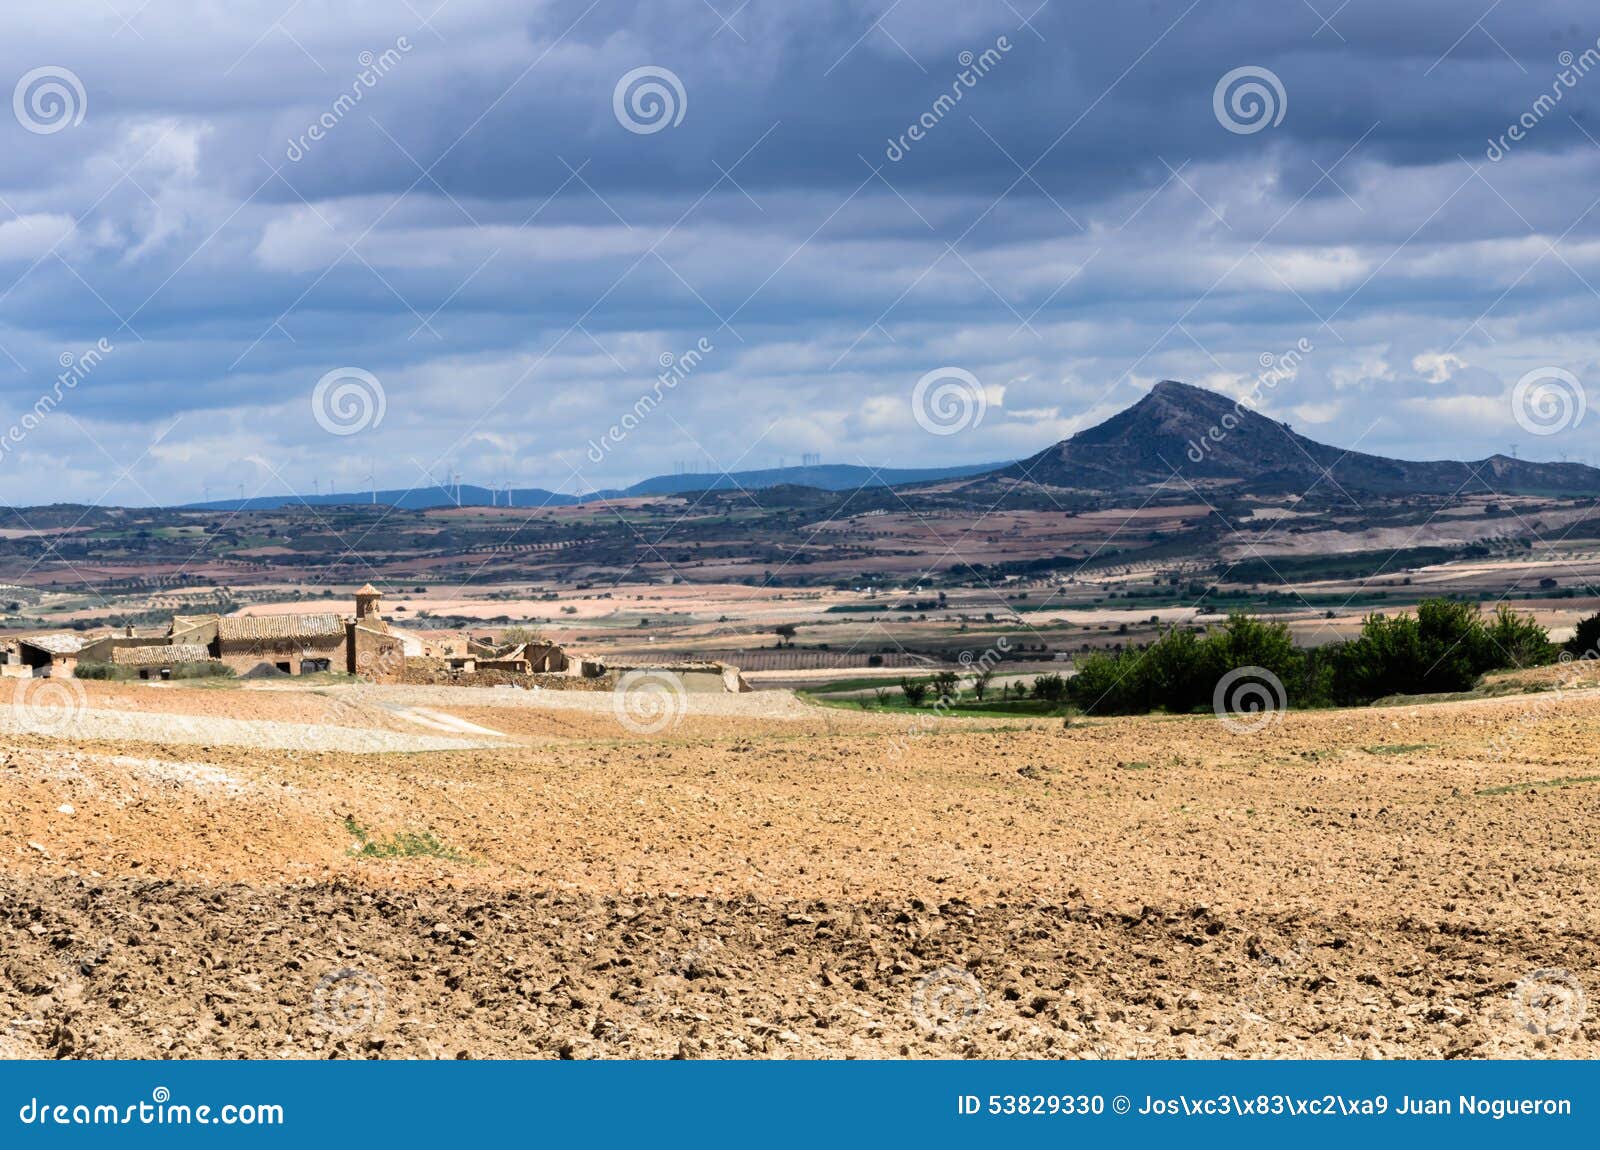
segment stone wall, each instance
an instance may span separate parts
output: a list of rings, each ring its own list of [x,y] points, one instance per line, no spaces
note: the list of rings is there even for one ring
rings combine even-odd
[[[481,669],[474,673],[452,672],[444,659],[412,658],[406,660],[403,671],[391,681],[419,685],[449,685],[483,687],[515,686],[525,688],[538,687],[542,689],[585,691],[609,691],[616,685],[614,676],[583,678],[558,673],[528,674],[502,670]]]
[[[288,664],[288,674],[302,674],[302,660],[312,659],[327,660],[331,671],[345,672],[349,665],[349,649],[345,637],[341,635],[279,641],[271,640],[226,640],[219,643],[221,661],[233,668],[237,674],[244,675],[261,667],[274,668],[282,664]]]

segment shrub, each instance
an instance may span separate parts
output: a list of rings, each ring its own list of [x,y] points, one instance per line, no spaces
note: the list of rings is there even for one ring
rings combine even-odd
[[[1067,682],[1060,674],[1052,673],[1038,676],[1033,680],[1032,691],[1033,697],[1051,703],[1059,702],[1066,697],[1068,688]]]
[[[1310,703],[1306,688],[1307,656],[1295,647],[1286,625],[1234,613],[1220,630],[1203,637],[1187,629],[1170,628],[1157,642],[1142,650],[1131,649],[1115,654],[1091,654],[1070,684],[1070,696],[1076,705],[1088,713],[1140,713],[1160,709],[1181,714],[1210,708],[1218,680],[1238,667],[1262,667],[1280,680],[1291,697]]]
[[[1364,620],[1360,638],[1327,650],[1326,656],[1331,665],[1331,689],[1334,700],[1341,703],[1359,703],[1404,691],[1419,679],[1424,667],[1418,620],[1410,616],[1389,617],[1374,613]]]
[[[927,683],[914,680],[908,677],[902,677],[900,684],[902,694],[908,704],[914,707],[922,706],[928,694],[929,687]]]
[[[1419,603],[1416,615],[1368,615],[1358,639],[1307,651],[1296,648],[1286,625],[1234,613],[1223,627],[1203,637],[1185,629],[1171,629],[1147,649],[1089,655],[1070,684],[1069,695],[1085,713],[1142,713],[1159,709],[1180,713],[1209,709],[1217,683],[1230,672],[1243,667],[1262,667],[1281,682],[1290,705],[1363,704],[1388,695],[1468,690],[1485,671],[1547,663],[1554,653],[1546,631],[1531,618],[1502,605],[1486,625],[1476,605],[1437,598]],[[1591,647],[1600,643],[1599,615],[1584,634]]]
[[[1507,604],[1499,604],[1494,619],[1485,629],[1494,653],[1518,668],[1542,665],[1551,661],[1555,655],[1555,649],[1549,639],[1547,630],[1535,622],[1532,616],[1519,616]]]
[[[1595,614],[1578,622],[1574,635],[1564,646],[1564,650],[1577,658],[1600,658],[1600,613]]]
[[[1332,654],[1335,667],[1330,691],[1336,702],[1368,702],[1388,695],[1463,691],[1471,688],[1482,674],[1491,670],[1539,665],[1550,661],[1554,652],[1545,629],[1528,616],[1519,615],[1504,603],[1498,607],[1491,623],[1485,624],[1476,605],[1434,598],[1419,603],[1416,616],[1368,616],[1359,637]]]

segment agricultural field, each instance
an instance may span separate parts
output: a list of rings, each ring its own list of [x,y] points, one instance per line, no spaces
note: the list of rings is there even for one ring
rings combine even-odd
[[[300,683],[189,685],[14,680],[0,723],[0,1040],[19,1057],[493,1058],[732,1057],[1595,1057],[1600,1028],[1582,1000],[1600,956],[1600,871],[1592,841],[1600,813],[1600,683],[1550,669],[1504,677],[1501,696],[1278,714],[1250,725],[1201,715],[1109,718],[992,713],[923,720],[775,690],[677,697],[650,724],[623,721],[609,693]]]

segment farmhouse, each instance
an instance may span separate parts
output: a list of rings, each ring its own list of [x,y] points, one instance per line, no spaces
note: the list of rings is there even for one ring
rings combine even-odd
[[[223,617],[217,619],[214,646],[216,657],[242,675],[257,674],[273,670],[292,675],[333,670],[351,670],[348,634],[349,625],[338,614],[328,613]]]
[[[175,668],[215,662],[208,646],[192,643],[175,643],[117,647],[111,651],[111,661],[114,666],[135,668],[141,679],[166,679],[171,677]]]
[[[7,674],[38,677],[69,676],[73,674],[85,642],[82,636],[66,632],[60,632],[17,639],[14,663],[7,651]]]
[[[406,637],[392,630],[381,614],[382,593],[369,583],[355,593],[355,615],[346,617],[333,612],[236,616],[175,616],[165,638],[170,647],[206,647],[210,656],[244,676],[277,673],[296,675],[328,671],[384,677],[399,673],[405,656]]]
[[[355,609],[351,616],[332,611],[234,616],[208,615],[174,615],[164,635],[136,636],[132,628],[96,635],[59,632],[21,637],[0,643],[0,675],[8,677],[72,676],[81,667],[124,669],[142,679],[165,679],[203,673],[219,664],[241,676],[298,675],[333,671],[374,679],[399,680],[406,676],[408,659],[426,675],[440,669],[453,678],[489,670],[503,676],[558,674],[593,677],[603,670],[592,661],[569,659],[561,647],[542,642],[492,644],[468,638],[426,638],[392,627],[382,612],[382,592],[369,583],[354,593]]]

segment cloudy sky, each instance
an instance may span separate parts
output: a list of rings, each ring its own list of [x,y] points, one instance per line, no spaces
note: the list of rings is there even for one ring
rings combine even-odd
[[[560,0],[59,0],[7,12],[0,71],[14,98],[0,125],[0,498],[13,505],[68,501],[138,504],[246,494],[422,485],[430,475],[574,491],[628,482],[691,461],[732,470],[821,459],[907,467],[1006,459],[1028,454],[1133,402],[1163,377],[1259,396],[1263,410],[1321,441],[1406,457],[1593,458],[1596,414],[1577,411],[1600,382],[1600,11],[1583,0],[1137,0],[1119,5],[1030,0]],[[1292,377],[1261,389],[1261,366],[1298,347]],[[962,409],[914,418],[941,387]],[[666,357],[688,365],[671,388],[656,383]],[[653,410],[609,434],[646,394]]]

